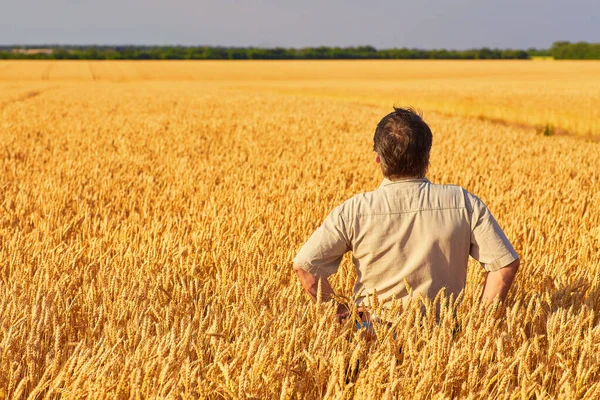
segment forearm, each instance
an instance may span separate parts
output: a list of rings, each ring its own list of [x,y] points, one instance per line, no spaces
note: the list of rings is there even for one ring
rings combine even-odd
[[[326,278],[320,278],[305,271],[298,267],[294,266],[294,269],[304,290],[314,302],[317,300],[318,289],[319,285],[319,279],[321,282],[321,301],[333,301],[335,294],[330,284]],[[338,318],[343,319],[348,314],[348,310],[346,306],[338,302],[338,305],[336,313]]]
[[[328,301],[332,299],[335,294],[331,286],[326,278],[320,278],[316,276],[311,274],[300,268],[294,266],[294,269],[305,292],[310,296],[313,301],[317,301],[317,295],[319,283],[319,279],[321,282],[321,297],[322,301]]]
[[[518,259],[505,267],[487,274],[484,290],[481,299],[481,303],[486,305],[492,303],[497,297],[500,301],[504,301],[512,284],[520,263]]]

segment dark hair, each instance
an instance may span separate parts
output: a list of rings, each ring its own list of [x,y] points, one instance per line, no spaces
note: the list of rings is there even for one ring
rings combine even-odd
[[[394,111],[383,118],[378,124],[374,136],[374,151],[379,155],[383,174],[387,177],[424,177],[429,165],[430,150],[432,145],[432,134],[429,127],[415,110],[411,108],[398,108],[394,107]]]

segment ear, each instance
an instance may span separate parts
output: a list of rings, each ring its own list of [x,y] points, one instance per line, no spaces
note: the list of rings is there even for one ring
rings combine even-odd
[[[381,161],[379,155],[376,155],[375,162],[378,164],[380,164]]]

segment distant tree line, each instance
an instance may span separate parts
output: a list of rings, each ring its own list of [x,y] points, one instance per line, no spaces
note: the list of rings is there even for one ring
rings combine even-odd
[[[571,43],[567,41],[558,41],[560,42],[555,42],[550,50],[551,55],[556,59],[600,59],[600,43],[591,43],[583,42]]]
[[[201,46],[188,47],[180,46],[54,46],[50,45],[38,46],[0,46],[0,59],[58,59],[111,60],[221,60],[268,59],[272,60],[295,59],[453,59],[461,60],[476,59],[528,59],[534,57],[553,57],[557,59],[600,59],[600,43],[588,43],[584,42],[572,43],[566,41],[554,42],[550,49],[539,49],[531,48],[527,50],[499,49],[484,48],[465,50],[428,50],[409,48],[377,49],[371,46],[345,47],[325,47],[289,48],[223,47]]]

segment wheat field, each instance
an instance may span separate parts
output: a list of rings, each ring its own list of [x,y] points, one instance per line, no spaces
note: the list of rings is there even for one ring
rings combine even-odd
[[[381,62],[29,62],[0,61],[0,206],[0,398],[206,398],[210,399],[553,398],[599,398],[600,386],[600,64],[596,62]],[[395,104],[419,107],[435,133],[429,179],[434,182],[459,184],[483,198],[521,255],[521,268],[505,305],[482,311],[476,302],[485,276],[477,263],[469,263],[468,283],[453,317],[452,300],[439,295],[441,315],[438,323],[432,303],[422,318],[419,303],[396,309],[398,319],[392,330],[376,324],[376,336],[355,332],[352,322],[336,323],[332,305],[309,303],[291,271],[291,258],[331,209],[356,193],[373,190],[382,181],[371,150],[374,126]],[[349,256],[331,282],[340,296],[350,296],[355,276]],[[542,134],[544,126],[551,126],[551,136]]]

